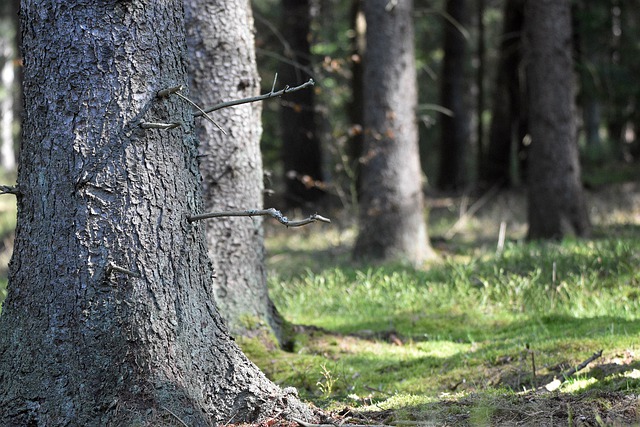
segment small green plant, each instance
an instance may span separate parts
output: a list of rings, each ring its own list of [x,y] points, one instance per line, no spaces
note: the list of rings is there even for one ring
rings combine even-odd
[[[331,371],[327,368],[326,364],[322,364],[320,373],[322,377],[316,384],[324,398],[330,398],[333,394],[335,385],[339,378],[333,376]]]

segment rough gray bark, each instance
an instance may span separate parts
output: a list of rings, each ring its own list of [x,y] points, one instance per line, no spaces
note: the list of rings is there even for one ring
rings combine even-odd
[[[469,143],[470,133],[470,119],[466,101],[468,90],[466,74],[467,50],[467,41],[461,32],[459,26],[463,27],[467,26],[468,14],[465,0],[448,0],[446,4],[446,11],[451,19],[456,20],[458,27],[448,20],[444,21],[444,55],[441,73],[440,105],[450,110],[452,114],[440,114],[441,133],[440,166],[437,182],[438,188],[446,190],[462,190],[467,182],[466,155]]]
[[[158,90],[186,83],[186,48],[182,2],[175,0],[156,2],[24,0],[22,6],[25,114],[19,176],[18,219],[8,292],[0,320],[0,425],[87,426],[158,425],[177,422],[170,411],[192,427],[264,418],[278,411],[305,415],[305,408],[266,379],[234,344],[216,308],[211,287],[211,268],[204,237],[204,224],[187,222],[187,215],[203,210],[191,107],[176,96],[158,99]],[[140,122],[180,122],[184,125],[170,131],[140,128]]]
[[[567,234],[582,236],[589,233],[590,225],[581,183],[576,136],[576,120],[574,100],[574,82],[572,52],[570,0],[526,0],[525,5],[525,41],[527,73],[529,93],[529,124],[532,143],[529,152],[528,177],[529,203],[528,211],[529,221],[529,238],[559,238]]]
[[[221,102],[258,95],[260,87],[256,64],[251,6],[249,0],[186,0],[187,40],[189,48],[189,73],[192,93],[195,101],[204,106],[210,106]],[[263,172],[260,148],[261,126],[261,106],[258,102],[215,111],[211,116],[227,133],[222,133],[214,124],[202,118],[198,119],[197,133],[200,143],[201,162],[200,167],[203,178],[205,212],[253,209],[263,209]],[[208,219],[206,229],[210,256],[216,273],[214,285],[217,304],[232,333],[242,335],[258,321],[267,324],[282,341],[282,320],[269,297],[266,280],[262,217],[248,218],[235,218]]]
[[[362,170],[362,186],[359,218],[360,228],[354,251],[355,257],[381,259],[405,259],[418,264],[431,255],[424,216],[424,201],[418,149],[415,111],[417,100],[412,13],[412,0],[400,0],[396,3],[385,0],[367,0],[362,3],[367,25],[367,48],[364,57],[364,148]]]

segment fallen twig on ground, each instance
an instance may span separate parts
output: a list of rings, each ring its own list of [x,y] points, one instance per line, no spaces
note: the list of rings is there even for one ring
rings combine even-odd
[[[573,375],[577,372],[585,368],[589,364],[600,357],[601,357],[603,350],[601,349],[577,366],[572,368],[561,374],[561,379],[556,378],[551,382],[542,387],[548,391],[553,391],[560,387],[560,385],[569,379]]]

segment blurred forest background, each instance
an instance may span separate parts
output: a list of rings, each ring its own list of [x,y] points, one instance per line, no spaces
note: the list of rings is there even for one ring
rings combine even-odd
[[[525,182],[529,136],[527,125],[527,90],[522,52],[523,1],[491,0],[414,1],[415,48],[418,88],[419,150],[426,189],[459,193],[482,192],[493,186],[520,188]],[[256,30],[257,57],[264,93],[270,90],[277,72],[279,85],[296,86],[312,78],[316,83],[313,91],[301,91],[274,102],[263,104],[263,157],[269,180],[268,186],[291,207],[307,207],[313,210],[320,197],[333,202],[336,207],[351,209],[357,205],[357,179],[361,153],[362,97],[362,57],[366,51],[365,28],[360,1],[314,0],[254,0],[253,5]],[[639,176],[637,165],[640,149],[637,133],[640,95],[638,42],[640,31],[635,0],[613,0],[597,2],[578,0],[572,2],[573,46],[572,54],[575,66],[578,138],[583,183],[589,188],[605,182],[633,180]],[[0,164],[8,178],[15,171],[20,135],[20,61],[17,26],[18,0],[5,0],[0,7],[0,115],[1,125]]]
[[[427,188],[462,191],[485,189],[495,184],[517,187],[525,183],[527,144],[525,65],[522,60],[523,1],[487,0],[430,1],[416,0],[414,6],[417,76],[419,91],[418,119],[420,135],[420,156]],[[315,171],[311,177],[346,205],[353,201],[352,178],[358,163],[350,156],[356,150],[361,97],[358,91],[362,72],[360,65],[365,43],[358,1],[264,1],[254,1],[259,67],[265,92],[271,88],[274,72],[279,72],[279,83],[294,86],[312,77],[316,82],[315,94],[304,99],[265,104],[263,148],[266,167],[274,172],[274,179],[293,175],[291,171]],[[638,2],[613,0],[600,2],[573,1],[573,58],[575,63],[578,139],[585,186],[593,186],[606,181],[637,178],[635,163],[640,153],[637,135],[639,82],[635,77],[638,71],[638,34],[640,27],[635,11]],[[279,114],[286,107],[307,111],[311,117],[305,126],[315,126],[310,135],[319,148],[313,150],[315,165],[283,165],[281,148],[288,131],[282,129]],[[459,105],[443,104],[443,87],[453,80],[464,89],[456,94]],[[451,116],[453,108],[460,110],[456,118],[456,133],[443,135],[444,119]],[[457,56],[455,66],[444,72],[446,55]],[[453,27],[454,43],[444,41],[447,27]]]

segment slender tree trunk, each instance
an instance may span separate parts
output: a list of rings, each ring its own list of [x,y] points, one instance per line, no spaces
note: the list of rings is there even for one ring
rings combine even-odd
[[[431,255],[424,216],[424,202],[417,139],[417,129],[415,113],[417,99],[412,12],[413,5],[411,0],[401,0],[391,3],[386,0],[365,0],[363,5],[367,26],[367,49],[364,59],[364,129],[365,135],[362,171],[362,187],[360,209],[360,228],[354,251],[356,257],[380,259],[406,259],[414,263],[420,263]]]
[[[529,90],[529,121],[532,140],[529,153],[528,185],[529,189],[529,238],[559,238],[568,234],[582,236],[589,233],[590,225],[581,183],[576,136],[570,5],[569,0],[526,0],[525,7],[526,59]]]
[[[220,102],[258,95],[260,87],[255,55],[251,6],[249,0],[186,0],[185,6],[191,89],[195,99],[200,105],[211,106]],[[222,132],[211,122],[202,119],[198,124],[197,132],[200,143],[201,162],[200,167],[203,178],[205,211],[217,211],[263,209],[263,172],[260,148],[261,126],[261,104],[251,103],[212,112],[213,119],[227,132]],[[243,335],[249,332],[247,328],[261,322],[269,326],[281,341],[282,321],[269,297],[266,281],[264,240],[261,216],[253,219],[235,217],[208,221],[206,229],[209,252],[216,274],[214,285],[217,305],[233,333]]]
[[[191,107],[177,96],[157,97],[158,90],[188,83],[184,67],[187,61],[182,2],[174,0],[151,3],[24,0],[21,10],[25,67],[25,114],[18,184],[18,222],[7,297],[0,320],[0,425],[79,426],[159,425],[177,417],[192,427],[264,418],[282,410],[304,415],[305,408],[268,381],[234,344],[216,308],[211,285],[212,272],[201,223],[189,223],[186,217],[203,209]],[[142,122],[181,123],[172,130],[144,129]]]
[[[478,64],[476,72],[476,84],[478,93],[476,105],[477,125],[476,129],[477,133],[477,138],[476,169],[478,182],[480,180],[484,159],[484,149],[485,129],[483,120],[485,105],[485,84],[484,86],[485,74],[486,50],[484,17],[485,9],[485,0],[476,0],[477,12],[478,37],[477,44],[477,56]]]
[[[495,85],[492,103],[492,113],[488,143],[482,164],[480,180],[489,185],[499,184],[507,186],[512,183],[510,171],[514,147],[520,148],[523,135],[523,124],[526,120],[526,112],[521,108],[525,102],[522,98],[523,84],[520,77],[521,59],[521,36],[523,25],[523,0],[510,0],[505,2],[504,20]]]
[[[466,78],[467,42],[461,31],[467,23],[466,0],[448,0],[446,4],[446,11],[450,19],[455,21],[456,25],[448,19],[444,21],[444,55],[441,75],[440,104],[452,112],[448,114],[440,113],[441,133],[440,166],[437,184],[440,189],[451,190],[461,190],[467,183],[466,153],[469,145],[470,128],[469,115],[466,103],[466,96],[468,89]]]
[[[313,90],[306,90],[292,93],[284,96],[281,106],[282,155],[286,187],[285,197],[289,206],[295,207],[316,201],[323,195],[323,191],[314,185],[314,181],[323,181],[321,150],[315,122],[315,98]],[[310,41],[310,0],[282,0],[282,33],[288,44],[288,50],[285,54],[291,63],[281,65],[279,72],[279,82],[293,86],[306,82],[310,77],[309,71],[311,64]]]
[[[352,57],[352,63],[351,70],[352,74],[351,89],[351,98],[349,106],[349,117],[351,121],[350,137],[348,145],[348,154],[353,170],[356,182],[355,187],[359,196],[362,186],[360,169],[360,161],[363,151],[364,140],[362,129],[364,117],[363,98],[363,64],[362,60],[366,49],[366,35],[365,20],[363,15],[362,6],[363,0],[352,0],[350,20],[354,34],[351,45]]]

